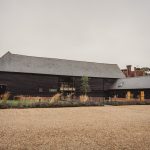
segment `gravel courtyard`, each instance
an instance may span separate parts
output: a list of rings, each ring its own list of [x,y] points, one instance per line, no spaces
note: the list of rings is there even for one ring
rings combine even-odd
[[[58,108],[36,109],[14,109],[0,110],[0,150],[45,150],[72,150],[70,149],[78,150],[82,149],[87,150],[95,149],[100,150],[138,150],[150,150],[150,106],[107,106],[105,107],[88,107],[66,108]]]

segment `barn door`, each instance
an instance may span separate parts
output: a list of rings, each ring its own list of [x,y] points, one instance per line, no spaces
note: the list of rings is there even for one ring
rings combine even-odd
[[[0,84],[0,94],[4,94],[6,91],[6,85],[2,84]]]

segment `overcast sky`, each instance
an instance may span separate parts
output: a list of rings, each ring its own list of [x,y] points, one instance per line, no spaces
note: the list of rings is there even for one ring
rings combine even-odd
[[[0,0],[0,57],[9,50],[13,53],[36,56],[68,59],[88,61],[104,63],[113,63],[117,64],[122,68],[129,64],[140,67],[145,66],[150,67],[150,0]]]

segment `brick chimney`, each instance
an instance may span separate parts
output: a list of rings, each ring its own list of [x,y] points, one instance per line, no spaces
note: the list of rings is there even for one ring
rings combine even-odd
[[[131,77],[131,69],[132,65],[128,65],[126,66],[127,68],[127,77]]]

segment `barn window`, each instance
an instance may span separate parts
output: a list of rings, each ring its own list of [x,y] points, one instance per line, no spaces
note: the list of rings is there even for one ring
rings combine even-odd
[[[57,92],[57,89],[49,89],[49,93],[50,92],[54,93]]]
[[[121,87],[119,88],[123,87],[124,83],[125,82],[122,82],[118,84],[118,87]]]
[[[43,88],[39,88],[39,91],[40,93],[43,92]]]

